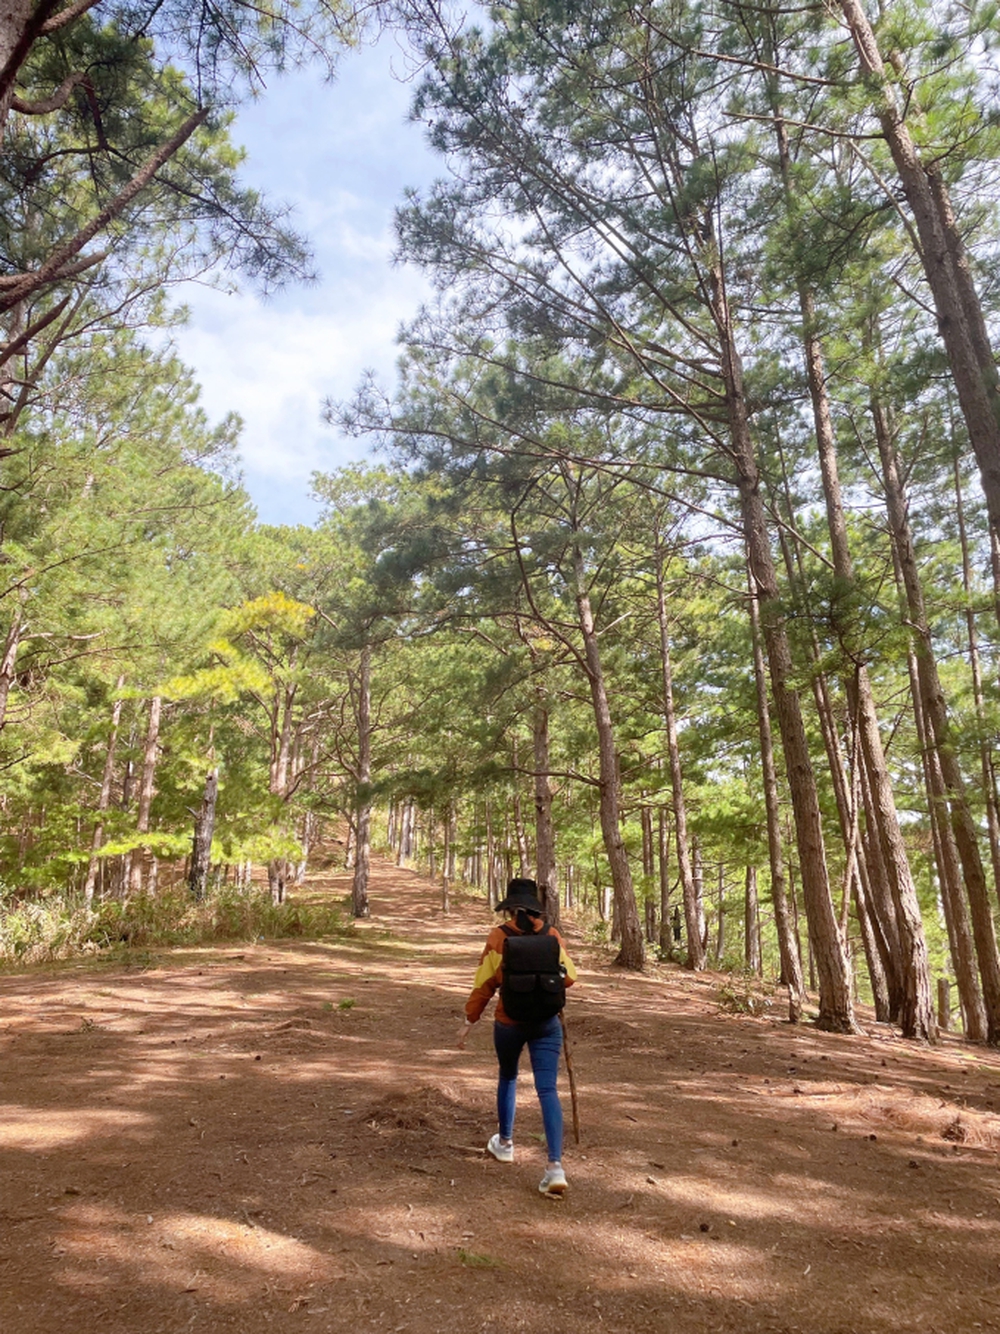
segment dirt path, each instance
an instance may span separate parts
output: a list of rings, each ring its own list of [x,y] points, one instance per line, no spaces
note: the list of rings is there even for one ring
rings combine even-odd
[[[481,1153],[493,1122],[494,1061],[485,1022],[462,1055],[451,1044],[490,914],[470,901],[443,918],[434,889],[415,875],[384,866],[375,869],[373,920],[346,943],[266,945],[174,954],[149,972],[82,965],[0,979],[0,1331],[9,1334],[178,1334],[182,1331],[384,1331],[393,1334],[589,1334],[618,1331],[848,1334],[1000,1330],[1000,1058],[984,1049],[915,1049],[882,1034],[856,1041],[718,1012],[714,980],[668,970],[640,978],[616,974],[599,954],[574,943],[583,978],[567,1009],[581,1099],[583,1143],[565,1154],[571,1193],[560,1203],[536,1194],[544,1157],[538,1108],[527,1081],[520,1092],[516,1164],[500,1167]],[[322,882],[332,893],[345,893],[344,879]]]

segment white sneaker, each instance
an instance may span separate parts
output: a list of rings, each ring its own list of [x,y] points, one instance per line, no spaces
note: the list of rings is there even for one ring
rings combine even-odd
[[[544,1195],[555,1197],[562,1197],[568,1188],[568,1185],[564,1170],[561,1166],[547,1168],[539,1186],[539,1192]]]
[[[512,1142],[504,1144],[497,1132],[490,1139],[486,1147],[488,1153],[500,1162],[511,1163],[514,1159],[514,1151]]]

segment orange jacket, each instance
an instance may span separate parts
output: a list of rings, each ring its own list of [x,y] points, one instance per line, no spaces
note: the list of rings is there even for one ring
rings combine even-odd
[[[489,932],[475,977],[472,991],[465,1005],[465,1014],[469,1023],[474,1023],[479,1019],[494,993],[498,992],[502,979],[503,945],[507,935],[499,925]],[[566,951],[564,942],[557,929],[550,926],[550,932],[560,943],[560,963],[566,970],[566,984],[568,988],[577,978],[576,969]],[[495,1018],[499,1023],[513,1024],[504,1011],[501,998],[498,994]],[[504,925],[513,929],[513,934],[522,934],[513,921],[509,919]]]

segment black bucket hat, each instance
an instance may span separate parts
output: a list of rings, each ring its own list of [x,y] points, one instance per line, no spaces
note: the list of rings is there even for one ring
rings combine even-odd
[[[496,907],[496,911],[521,909],[540,914],[544,914],[544,908],[539,898],[537,883],[531,879],[518,877],[508,881],[506,897]]]

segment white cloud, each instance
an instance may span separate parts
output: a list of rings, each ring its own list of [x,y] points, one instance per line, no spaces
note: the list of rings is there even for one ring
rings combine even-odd
[[[308,499],[310,473],[330,470],[365,453],[365,443],[344,438],[320,420],[323,401],[347,399],[369,367],[390,383],[398,350],[394,342],[399,327],[430,294],[430,285],[420,271],[392,265],[391,215],[406,186],[426,184],[442,167],[424,146],[419,129],[404,121],[409,91],[391,79],[388,50],[376,48],[346,60],[337,84],[327,86],[306,72],[281,81],[241,115],[233,135],[249,149],[244,179],[296,207],[295,224],[310,237],[322,275],[319,285],[289,289],[266,303],[251,293],[232,295],[199,286],[181,294],[191,313],[190,323],[174,335],[180,357],[197,372],[205,408],[214,420],[233,410],[246,422],[241,446],[246,484],[264,522],[309,522],[316,511]]]

